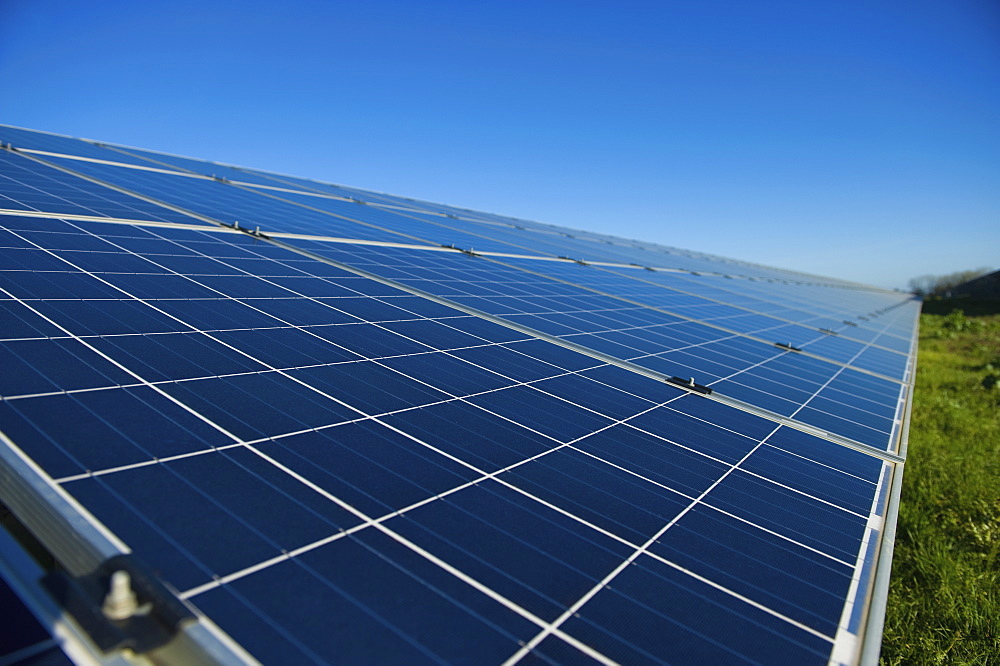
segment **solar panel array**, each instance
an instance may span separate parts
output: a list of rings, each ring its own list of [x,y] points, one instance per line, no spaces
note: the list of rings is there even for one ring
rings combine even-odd
[[[0,126],[0,425],[4,455],[19,460],[120,551],[132,551],[167,586],[260,661],[575,662],[849,663],[858,660],[868,621],[880,615],[877,589],[886,565],[904,450],[919,305],[910,295],[645,243],[255,170]]]

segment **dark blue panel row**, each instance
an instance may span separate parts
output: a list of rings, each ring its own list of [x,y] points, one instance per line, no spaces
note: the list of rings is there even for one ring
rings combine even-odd
[[[870,349],[863,353],[867,344],[847,337],[849,327],[840,321],[830,330],[844,332],[844,336],[830,335],[819,330],[822,326],[804,325],[815,316],[804,313],[785,312],[780,315],[769,316],[717,301],[711,292],[702,295],[701,286],[708,278],[699,281],[689,278],[682,279],[666,273],[619,269],[615,271],[590,269],[577,265],[561,263],[540,263],[522,260],[504,260],[525,270],[533,270],[592,289],[645,304],[767,341],[789,344],[830,360],[900,378],[907,359],[906,354],[886,350]],[[737,291],[748,281],[742,280],[726,281],[732,291]]]
[[[425,291],[668,375],[689,377],[746,402],[883,449],[888,447],[899,400],[898,384],[727,331],[737,318],[747,321],[755,338],[787,333],[793,327],[776,319],[746,313],[707,320],[712,326],[670,315],[671,303],[701,301],[706,308],[725,307],[703,299],[591,267],[557,262],[518,260],[495,261],[456,254],[377,247],[301,241],[295,243],[323,256],[373,272]],[[841,407],[845,383],[873,385],[866,403],[858,408]],[[799,339],[836,339],[823,333],[799,327]],[[653,301],[662,296],[662,310],[632,304],[635,300]],[[906,361],[906,356],[872,349],[873,359],[876,352]],[[845,341],[857,354],[864,348],[861,343]],[[627,291],[638,284],[637,294]]]
[[[303,192],[355,199],[389,211],[399,211],[411,216],[414,229],[429,230],[425,223],[451,230],[452,239],[434,237],[432,242],[455,243],[457,239],[469,241],[482,237],[481,245],[497,242],[502,246],[529,248],[521,252],[567,255],[582,259],[631,263],[719,274],[747,276],[768,281],[767,289],[772,295],[784,285],[793,284],[800,288],[814,283],[829,294],[832,288],[849,293],[841,301],[858,305],[855,314],[860,315],[866,309],[877,311],[887,303],[885,293],[880,296],[873,291],[862,292],[854,285],[834,280],[763,267],[659,245],[584,231],[563,229],[559,227],[384,194],[199,160],[123,147],[101,146],[69,138],[0,126],[0,137],[17,146],[33,148],[145,166],[153,166],[272,187],[283,187]],[[330,220],[315,219],[319,224],[307,224],[305,228],[330,229]],[[428,217],[413,215],[415,211],[430,211],[436,214]],[[287,226],[275,226],[274,231],[297,231]],[[307,204],[316,198],[292,195]],[[905,324],[901,332],[903,338],[911,326]],[[815,299],[803,299],[802,303],[815,303]],[[131,181],[133,176],[119,176]],[[369,237],[370,229],[361,237]],[[285,223],[295,225],[294,219]],[[869,305],[864,305],[867,296]]]
[[[92,142],[60,135],[47,133],[0,125],[0,141],[8,144],[17,149],[35,150],[82,157],[86,158],[120,162],[138,165],[150,166],[150,162],[133,157],[111,148],[98,145]]]
[[[190,177],[59,158],[49,157],[48,161],[100,180],[213,219],[226,224],[237,222],[243,227],[251,229],[259,226],[262,230],[318,234],[329,236],[400,242],[421,243],[421,239],[411,234],[404,235],[287,202],[276,197],[282,193],[267,193],[263,190],[232,185],[200,177]]]
[[[515,247],[522,253],[532,254],[538,252],[555,255],[570,253],[605,260],[632,260],[638,248],[636,242],[579,231],[568,235],[555,227],[435,204],[281,175],[272,174],[179,156],[115,146],[100,146],[87,141],[4,126],[0,126],[0,139],[16,147],[46,151],[148,167],[171,169],[184,173],[194,173],[264,186],[279,187],[349,198],[411,211],[431,211],[449,215],[451,232],[439,230],[440,238],[435,237],[435,242],[510,251]],[[672,254],[661,252],[648,255],[657,263],[675,264],[679,261],[692,268],[711,269],[715,264],[698,261],[677,251]],[[320,224],[304,225],[290,222],[288,227],[275,228],[276,231],[290,231],[331,234],[329,220],[319,220]],[[58,208],[44,208],[56,212],[72,212]],[[308,198],[303,203],[315,205],[315,200]],[[620,247],[614,248],[607,245],[612,242]],[[417,222],[414,227],[425,226]]]
[[[196,219],[52,168],[21,155],[6,151],[0,151],[0,208],[29,211],[41,211],[58,214],[67,214],[200,224]]]

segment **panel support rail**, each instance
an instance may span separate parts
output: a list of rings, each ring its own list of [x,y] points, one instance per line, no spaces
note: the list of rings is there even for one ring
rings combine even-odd
[[[148,659],[189,664],[256,664],[256,660],[212,622],[132,561],[129,548],[38,467],[9,437],[0,431],[0,500],[54,558],[61,567],[45,578],[49,596],[42,599],[50,608],[56,600],[60,611],[60,622],[73,625],[70,633],[87,639],[73,645],[73,650],[85,650],[97,663],[149,663]],[[94,588],[117,571],[129,571],[140,601],[149,605],[152,610],[142,618],[111,621],[101,614],[101,593],[95,593]],[[24,585],[38,587],[38,581],[21,581]]]

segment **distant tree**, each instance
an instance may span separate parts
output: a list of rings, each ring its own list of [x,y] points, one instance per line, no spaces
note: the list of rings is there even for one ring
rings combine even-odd
[[[990,272],[991,268],[980,268],[976,269],[960,271],[944,275],[925,275],[910,279],[908,286],[911,292],[922,297],[944,295],[959,285]]]

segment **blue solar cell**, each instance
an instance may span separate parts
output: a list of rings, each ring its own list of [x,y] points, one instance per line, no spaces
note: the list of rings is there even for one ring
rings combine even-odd
[[[596,664],[600,663],[595,657],[584,652],[558,637],[549,636],[531,650],[531,656],[547,664],[564,664],[568,663],[581,664]]]
[[[0,396],[8,397],[36,393],[59,392],[111,386],[133,382],[134,378],[76,340],[65,339],[32,339],[7,341],[0,349],[0,365],[4,370],[0,377]]]
[[[463,401],[451,401],[394,413],[380,418],[385,424],[412,434],[422,441],[448,455],[457,457],[487,473],[491,473],[549,451],[560,444],[550,437],[512,421],[506,420]]]
[[[689,446],[692,441],[689,432],[665,432],[654,434],[628,427],[619,427],[599,431],[573,443],[574,448],[607,461],[667,490],[682,494],[688,498],[695,497],[710,487],[726,468],[725,464]]]
[[[452,351],[454,356],[482,367],[487,367],[501,373],[518,381],[527,382],[545,378],[553,375],[553,364],[522,354],[516,350],[524,345],[516,344],[509,347],[490,348],[478,347]],[[600,365],[598,361],[593,361],[591,365]]]
[[[892,430],[893,422],[893,405],[887,405],[881,414],[865,409],[853,408],[839,401],[822,396],[815,396],[809,402],[809,408],[838,415],[842,418],[859,423],[880,432],[887,433]]]
[[[611,386],[592,381],[578,375],[566,375],[533,383],[534,388],[556,395],[576,395],[575,401],[578,405],[607,415],[616,420],[625,420],[652,409],[656,406],[654,402]],[[675,398],[672,391],[664,390],[664,398]]]
[[[23,304],[13,300],[0,298],[0,319],[3,323],[3,330],[0,334],[0,340],[15,340],[25,338],[48,337],[62,333],[57,327]]]
[[[904,375],[909,359],[907,355],[892,352],[888,350],[872,347],[868,347],[861,352],[858,357],[851,362],[852,366],[878,373],[888,377],[896,378]]]
[[[160,333],[185,329],[177,321],[146,306],[129,300],[73,301],[60,301],[50,300],[32,304],[40,313],[59,322],[72,335],[109,335],[139,333]]]
[[[891,446],[888,435],[892,430],[890,422],[877,429],[847,418],[807,406],[796,414],[797,418],[804,422],[834,433],[840,434],[857,442],[870,445],[875,448],[885,450]]]
[[[513,387],[485,395],[470,397],[468,401],[492,412],[523,423],[529,427],[564,442],[572,441],[606,425],[610,425],[613,421],[610,417],[587,410],[571,402],[525,387]]]
[[[437,390],[421,382],[373,362],[359,362],[293,370],[287,372],[290,376],[335,397],[342,395],[354,406],[370,414],[380,414],[410,407],[431,404],[448,398],[449,394]],[[344,386],[351,386],[350,395],[344,395]]]
[[[249,373],[267,370],[267,366],[241,353],[238,349],[221,345],[202,333],[174,333],[161,335],[123,335],[99,337],[88,340],[89,344],[109,357],[114,358],[150,382],[183,380],[241,373]],[[116,382],[105,382],[102,386],[113,386]]]
[[[360,421],[303,433],[261,444],[260,450],[319,488],[371,516],[379,516],[406,508],[476,479],[479,475],[465,466],[418,445],[406,436],[373,422]]]
[[[252,440],[293,432],[344,421],[357,416],[357,412],[330,397],[325,396],[282,374],[274,373],[263,373],[203,379],[166,385],[162,389],[178,400],[190,406],[241,439]]]
[[[441,245],[451,245],[470,250],[498,252],[512,252],[531,255],[544,253],[536,251],[529,242],[517,243],[521,239],[495,240],[497,230],[479,227],[453,220],[410,210],[388,209],[373,205],[360,205],[356,202],[287,192],[283,192],[277,195],[286,201],[302,206],[319,209],[331,215],[350,219],[400,234],[399,241],[403,243],[405,235],[412,242],[417,239]],[[285,226],[282,230],[315,235],[333,235],[330,230],[330,223],[319,217],[316,225],[303,222]]]
[[[801,454],[765,447],[749,459],[740,469],[765,477],[782,485],[827,502],[858,513],[866,513],[870,510],[876,478],[872,480],[859,479],[843,470],[820,466],[813,461],[802,458]],[[873,463],[879,462],[859,452],[858,457],[865,457]],[[881,465],[876,465],[876,470],[880,470]]]
[[[145,521],[129,532],[134,543],[153,545],[167,534],[176,554],[157,558],[157,566],[163,567],[163,576],[182,588],[205,581],[205,572],[215,575],[228,573],[322,538],[357,523],[357,518],[330,502],[318,503],[301,484],[296,487],[286,475],[277,475],[272,467],[254,454],[228,453],[187,458],[162,464],[139,467],[127,474],[114,474],[70,482],[65,487],[77,497],[85,498],[96,514],[110,526],[115,526],[122,514],[132,521],[144,516],[156,516],[155,526]],[[170,501],[171,511],[162,511],[163,501]],[[212,538],[205,538],[205,528],[210,525]]]
[[[630,551],[626,546],[524,496],[496,482],[488,481],[468,488],[450,496],[448,501],[431,503],[407,513],[405,517],[388,521],[387,526],[418,545],[433,552],[526,610],[547,621],[554,620],[567,605],[584,594]]]
[[[774,430],[774,424],[758,417],[738,413],[730,408],[696,398],[673,403],[666,409],[657,410],[640,415],[630,421],[630,425],[648,433],[654,433],[665,439],[713,458],[729,463],[734,463],[751,451],[759,439]],[[647,436],[635,437],[637,443],[650,442],[651,449],[658,445]],[[650,464],[648,468],[656,470],[656,464]]]
[[[224,435],[200,418],[150,387],[137,386],[103,391],[93,391],[9,400],[0,403],[3,430],[51,476],[57,478],[193,452],[231,443],[232,439]]]
[[[289,368],[314,365],[320,363],[336,363],[360,360],[361,356],[314,334],[315,328],[308,330],[281,327],[266,329],[245,329],[213,332],[211,337],[247,354],[261,364],[265,364],[275,368]]]
[[[679,493],[670,493],[635,475],[571,448],[565,448],[501,474],[498,478],[519,488],[612,534],[635,543],[643,543],[681,512],[689,500]]]
[[[413,319],[383,322],[379,326],[398,334],[413,339],[433,339],[440,342],[439,348],[444,349],[460,348],[480,345],[489,340],[477,335],[467,333],[458,327],[470,318],[448,318],[440,321],[425,319]],[[506,340],[511,336],[502,336]]]
[[[177,171],[184,173],[192,173],[219,178],[274,187],[287,187],[291,184],[286,181],[281,181],[246,170],[239,169],[230,165],[194,159],[186,157],[143,150],[137,148],[114,146],[111,150],[121,158],[115,161]]]
[[[43,280],[50,277],[46,275],[22,275],[22,273],[43,273],[53,271],[64,271],[71,267],[67,266],[66,262],[60,259],[54,254],[45,251],[39,248],[3,248],[2,250],[5,260],[5,273],[9,271],[17,274],[8,276],[11,279],[22,280],[29,283],[38,280]]]

